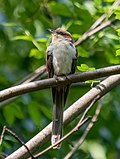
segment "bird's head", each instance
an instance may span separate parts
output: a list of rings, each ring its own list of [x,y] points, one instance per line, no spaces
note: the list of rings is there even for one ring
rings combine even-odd
[[[61,40],[67,40],[71,42],[73,42],[73,39],[70,33],[63,28],[58,28],[54,30],[49,29],[51,30],[48,30],[51,32],[52,36],[52,42],[58,41]]]

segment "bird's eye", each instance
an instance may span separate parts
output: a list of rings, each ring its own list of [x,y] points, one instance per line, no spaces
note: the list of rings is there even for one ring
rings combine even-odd
[[[57,34],[64,35],[64,33],[62,32],[60,32]]]

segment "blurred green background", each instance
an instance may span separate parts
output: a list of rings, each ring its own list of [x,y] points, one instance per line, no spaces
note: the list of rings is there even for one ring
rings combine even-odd
[[[20,0],[22,1],[14,0],[0,0],[0,90],[13,86],[17,82],[21,80],[39,67],[45,64],[45,52],[46,48],[50,42],[50,33],[46,30],[49,28],[55,28],[63,26],[72,34],[75,41],[86,31],[88,30],[93,23],[103,14],[110,11],[110,13],[105,20],[111,19],[117,16],[118,20],[112,25],[92,36],[80,45],[77,47],[78,51],[78,66],[85,63],[88,67],[99,68],[114,65],[120,63],[120,45],[119,41],[120,29],[120,7],[118,7],[113,10],[112,5],[115,0]],[[82,146],[79,149],[72,158],[75,159],[120,159],[120,87],[117,87],[105,96],[103,102],[103,107],[99,119],[90,132]],[[0,131],[2,131],[3,126],[6,125],[12,130],[25,142],[29,140],[46,126],[52,119],[52,106],[51,93],[50,89],[38,91],[23,95],[18,98],[14,101],[4,106],[0,107]],[[57,158],[63,158],[72,148],[69,142],[75,145],[85,129],[84,125],[80,130],[68,138],[68,142],[64,142],[61,149],[57,151],[52,150],[43,155],[42,159]],[[11,153],[21,146],[10,134],[6,133],[4,140],[0,148],[0,152],[3,152],[7,154]],[[69,95],[66,106],[67,107],[88,91],[91,88],[90,85],[85,85],[81,86],[72,86]],[[77,122],[77,120],[71,123],[64,129],[64,133],[66,133],[71,129],[72,129]],[[90,112],[91,115],[94,114],[95,105]],[[49,143],[42,147],[45,148]]]

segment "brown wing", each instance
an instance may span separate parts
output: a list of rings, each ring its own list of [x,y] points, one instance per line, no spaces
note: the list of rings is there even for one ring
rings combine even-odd
[[[73,59],[71,70],[71,74],[75,73],[77,62],[77,57],[78,53],[77,52],[77,48],[76,51],[76,58]]]
[[[54,74],[53,63],[53,58],[52,54],[48,49],[47,51],[46,54],[47,52],[46,59],[46,65],[48,73],[48,77],[51,78],[52,78]]]

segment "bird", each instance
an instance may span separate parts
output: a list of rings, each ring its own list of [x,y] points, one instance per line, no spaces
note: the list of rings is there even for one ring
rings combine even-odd
[[[54,30],[49,29],[52,35],[52,37],[50,45],[47,47],[46,52],[46,65],[48,73],[48,77],[50,78],[54,77],[56,78],[62,76],[67,76],[67,75],[75,73],[76,66],[77,62],[77,50],[73,42],[73,39],[71,34],[65,29],[61,27]],[[52,87],[53,108],[53,118],[52,129],[51,144],[53,145],[57,142],[62,138],[63,128],[63,114],[64,108],[66,101],[70,85],[63,85],[65,86],[60,86]],[[59,144],[55,146],[54,145],[53,149],[59,149],[61,146],[61,144]]]

